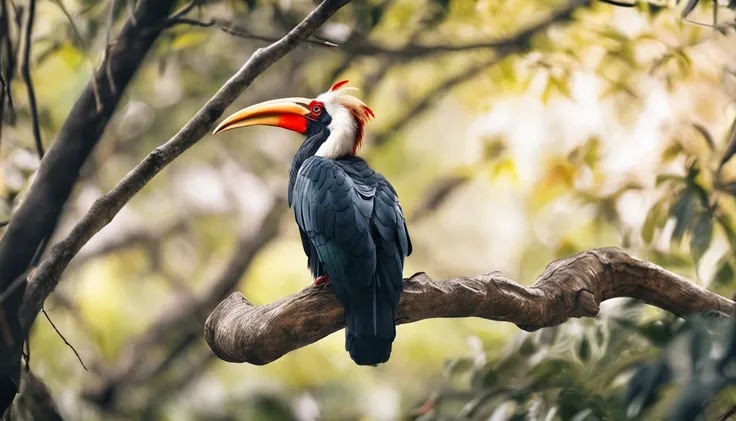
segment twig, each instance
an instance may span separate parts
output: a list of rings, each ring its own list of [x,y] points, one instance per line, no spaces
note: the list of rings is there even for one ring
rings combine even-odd
[[[736,413],[736,404],[734,404],[731,408],[721,415],[718,419],[718,421],[725,421],[727,420]]]
[[[605,3],[610,4],[615,6],[631,8],[636,7],[637,3],[636,2],[632,3],[622,1],[612,0],[599,0],[603,3]]]
[[[487,68],[496,64],[508,55],[513,52],[509,50],[503,50],[498,52],[497,56],[491,59],[470,67],[458,74],[446,80],[427,94],[418,102],[396,119],[388,128],[383,130],[374,138],[373,143],[378,146],[382,145],[399,132],[408,124],[416,119],[419,115],[425,111],[438,99],[455,87],[469,80],[483,72]]]
[[[39,118],[36,98],[30,71],[31,50],[32,42],[32,31],[35,15],[35,0],[29,0],[28,6],[26,22],[24,30],[24,37],[23,62],[21,68],[21,72],[26,85],[31,116],[36,149],[39,159],[42,159],[45,153],[41,136]]]
[[[137,25],[137,20],[135,16],[135,9],[137,4],[137,0],[128,0],[126,1],[129,11],[129,17],[133,25],[133,26]]]
[[[423,195],[423,199],[417,207],[413,211],[408,218],[409,222],[416,223],[438,209],[452,194],[455,191],[470,181],[470,177],[459,175],[450,175],[440,178],[433,182],[431,188]]]
[[[54,246],[48,256],[41,264],[30,282],[21,314],[21,324],[24,329],[28,329],[45,299],[58,283],[61,274],[73,257],[90,238],[110,222],[126,203],[166,166],[205,136],[225,110],[250,84],[260,74],[311,35],[339,9],[350,0],[325,0],[296,27],[281,39],[267,47],[256,51],[244,65],[196,114],[175,136],[152,152],[122,179],[110,192],[96,200],[87,214],[83,217],[66,238]]]
[[[191,326],[201,326],[207,315],[217,304],[237,287],[245,272],[264,247],[277,237],[286,207],[282,200],[277,200],[261,221],[253,221],[259,228],[255,233],[243,233],[233,250],[224,269],[193,297],[188,294],[180,294],[167,303],[145,332],[134,341],[129,342],[121,353],[120,361],[112,368],[103,385],[99,385],[87,391],[84,395],[95,401],[107,390],[113,389],[118,390],[127,385],[134,384],[150,384],[155,376],[160,375],[173,361],[174,354],[199,343],[199,329],[192,330]],[[153,351],[162,346],[168,346],[165,355]],[[173,350],[167,345],[178,343],[177,349]]]
[[[3,45],[6,53],[5,55],[6,59],[4,71],[4,79],[6,83],[4,90],[7,96],[9,117],[11,125],[14,125],[16,120],[16,114],[12,97],[11,83],[14,77],[15,65],[15,53],[10,35],[10,25],[9,10],[7,7],[7,0],[0,0],[0,13],[2,13],[2,26],[5,28],[6,34]]]
[[[407,60],[445,53],[450,53],[471,50],[486,50],[490,49],[503,50],[507,49],[516,51],[521,49],[533,35],[548,28],[552,24],[571,19],[573,12],[579,8],[590,5],[593,0],[572,0],[563,8],[554,12],[546,19],[522,30],[512,37],[486,42],[479,42],[457,45],[425,45],[409,44],[400,48],[393,49],[370,43],[362,43],[354,47],[351,53],[362,55],[382,55],[395,56],[402,60]]]
[[[176,25],[183,24],[200,27],[211,27],[215,25],[215,20],[203,21],[194,19],[186,18],[178,18],[174,19],[169,19],[166,24],[167,29]]]
[[[474,317],[510,322],[527,331],[558,325],[571,318],[597,316],[602,301],[618,297],[635,298],[678,315],[714,311],[729,315],[736,307],[734,302],[694,284],[688,280],[651,263],[640,260],[620,249],[611,247],[591,250],[551,262],[532,286],[525,287],[496,272],[474,277],[434,280],[422,272],[404,280],[404,289],[396,316],[396,324],[411,323],[430,318],[457,318]],[[267,364],[294,350],[315,342],[345,326],[343,309],[333,292],[319,287],[309,287],[304,290],[273,303],[262,306],[252,306],[241,293],[235,292],[217,306],[207,320],[204,333],[206,341],[218,357],[228,362],[246,362],[258,365]]]
[[[175,12],[172,16],[167,19],[167,21],[177,20],[177,19],[181,18],[187,14],[192,10],[198,5],[199,5],[202,0],[191,0],[189,3],[179,10]]]
[[[115,0],[110,0],[110,9],[108,17],[105,48],[103,58],[103,63],[106,68],[106,73],[110,89],[113,94],[117,94],[117,91],[112,73],[112,60],[108,58],[110,57],[111,39],[111,35],[114,23]]]
[[[183,24],[199,27],[211,27],[219,24],[220,29],[224,32],[234,36],[246,39],[250,39],[273,43],[278,41],[280,37],[271,37],[252,34],[241,28],[234,28],[231,23],[227,22],[222,23],[214,19],[205,21],[187,18],[172,18],[167,21],[166,25],[167,29],[176,25]],[[331,47],[329,48],[339,47],[338,44],[331,42],[318,40],[306,39],[302,42],[323,47]]]
[[[226,26],[222,25],[220,29],[225,32],[234,36],[243,38],[256,40],[268,42],[274,42],[278,40],[278,38],[271,37],[252,34],[243,29],[230,26]],[[306,39],[302,42],[318,46],[334,48],[335,47],[339,47],[339,45],[332,42],[318,40]]]
[[[25,351],[23,352],[23,356],[25,359],[25,369],[27,372],[30,371],[30,361],[31,355],[30,342],[30,338],[26,338],[24,345]]]
[[[64,342],[75,354],[78,360],[85,370],[85,371],[89,371],[78,352],[67,340],[61,333],[52,321],[44,308],[40,309],[57,334]]]

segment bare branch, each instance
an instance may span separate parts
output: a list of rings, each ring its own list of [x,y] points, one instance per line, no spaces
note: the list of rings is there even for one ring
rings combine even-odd
[[[612,0],[600,0],[601,2],[609,4],[620,7],[624,7],[631,8],[636,7],[636,2],[631,3],[622,1]]]
[[[497,56],[491,59],[472,66],[458,74],[446,80],[436,87],[394,121],[388,128],[384,130],[373,139],[373,144],[379,146],[385,143],[394,135],[405,127],[409,123],[415,120],[417,116],[428,110],[433,103],[455,87],[463,83],[468,81],[482,72],[489,67],[494,65],[503,59],[506,55],[511,54],[510,50],[498,51]]]
[[[136,340],[129,343],[122,352],[120,360],[110,371],[103,384],[88,388],[83,395],[88,399],[95,402],[103,402],[108,390],[119,390],[132,385],[150,384],[153,377],[162,372],[174,361],[174,354],[181,353],[194,345],[200,344],[198,327],[203,324],[207,315],[223,299],[236,288],[252,261],[267,244],[277,237],[286,206],[283,200],[277,199],[260,222],[260,226],[256,231],[242,234],[223,271],[194,296],[187,294],[180,294],[163,307],[160,313],[147,330]],[[163,346],[167,347],[164,352],[157,351]],[[114,406],[116,402],[105,402],[109,406]],[[176,347],[171,347],[171,343],[178,343]]]
[[[496,272],[474,277],[466,277],[437,281],[422,272],[406,279],[396,318],[397,324],[410,323],[430,318],[476,317],[513,323],[522,329],[529,331],[560,324],[572,317],[593,317],[598,314],[600,302],[617,297],[632,297],[679,315],[715,310],[730,314],[736,307],[734,302],[695,285],[686,279],[651,263],[640,260],[617,248],[599,248],[551,262],[530,288],[520,285]],[[214,310],[206,322],[204,334],[208,344],[219,358],[231,362],[246,362],[258,365],[267,364],[294,350],[319,340],[345,326],[343,310],[333,292],[317,287],[309,288],[268,305],[252,306],[240,292],[233,293]]]
[[[718,421],[726,421],[736,414],[736,404],[734,404],[724,413],[718,418]]]
[[[274,42],[279,38],[258,35],[252,34],[246,30],[241,28],[234,27],[231,25],[223,25],[220,29],[227,33],[241,38],[250,39],[268,42]],[[334,43],[328,41],[314,40],[310,39],[306,39],[302,42],[318,46],[325,47],[338,47],[338,45]]]
[[[89,371],[76,349],[68,341],[64,336],[59,330],[53,322],[46,311],[42,307],[42,311],[45,317],[57,334],[64,342],[74,353],[82,366],[86,370],[84,371]]]
[[[106,73],[110,89],[112,93],[117,93],[117,87],[115,86],[114,79],[112,76],[112,70],[111,61],[109,57],[110,53],[111,43],[111,36],[114,24],[115,0],[110,0],[109,12],[108,17],[106,35],[106,41],[103,59],[103,64],[106,69]]]
[[[21,324],[27,331],[38,313],[44,300],[58,283],[62,272],[74,256],[89,239],[112,220],[125,204],[168,164],[204,137],[229,105],[246,89],[255,78],[307,38],[349,0],[325,0],[296,27],[277,42],[255,52],[243,66],[197,113],[175,136],[152,152],[132,170],[107,194],[95,201],[90,210],[74,228],[67,238],[56,245],[35,272],[29,284],[25,302],[21,311]]]
[[[467,184],[472,178],[465,175],[449,175],[437,179],[432,184],[431,188],[423,194],[423,199],[417,207],[413,210],[408,219],[414,223],[423,219],[435,211],[444,204],[449,197],[459,188]]]
[[[5,50],[5,59],[4,78],[6,82],[4,86],[5,95],[7,95],[9,117],[11,125],[14,125],[16,120],[16,115],[12,95],[11,85],[14,77],[15,67],[15,51],[12,44],[9,10],[7,6],[7,0],[0,0],[0,13],[2,13],[2,20],[0,23],[4,32],[3,46]]]
[[[437,45],[420,45],[412,43],[396,49],[387,48],[379,45],[367,42],[357,44],[351,48],[351,52],[358,55],[378,55],[395,56],[404,60],[425,57],[438,54],[475,50],[497,49],[501,50],[510,49],[516,51],[530,40],[532,36],[554,23],[570,20],[574,11],[581,7],[590,6],[591,0],[572,0],[562,9],[551,14],[550,17],[521,31],[512,37],[488,42],[480,42],[456,45],[441,44]]]
[[[28,7],[26,14],[26,22],[24,27],[23,46],[23,56],[22,60],[21,73],[27,88],[28,99],[30,111],[32,118],[33,133],[37,152],[40,159],[44,156],[45,153],[40,131],[40,127],[37,103],[30,70],[31,50],[32,42],[32,30],[35,18],[35,0],[29,0]]]

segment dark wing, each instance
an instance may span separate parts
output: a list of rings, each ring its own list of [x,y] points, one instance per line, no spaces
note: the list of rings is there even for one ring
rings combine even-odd
[[[389,292],[383,296],[390,299],[396,307],[403,289],[403,269],[405,257],[411,255],[412,247],[402,210],[399,204],[398,197],[394,189],[386,179],[379,175],[376,191],[372,221],[377,258],[377,271],[376,276],[380,289],[386,288]]]
[[[346,168],[332,160],[316,157],[309,157],[302,165],[298,172],[294,187],[292,204],[297,222],[302,232],[302,241],[308,256],[310,267],[315,275],[323,271],[329,276],[332,282],[331,286],[341,300],[345,301],[349,295],[370,285],[376,268],[376,252],[371,233],[371,224],[377,177],[369,168]]]

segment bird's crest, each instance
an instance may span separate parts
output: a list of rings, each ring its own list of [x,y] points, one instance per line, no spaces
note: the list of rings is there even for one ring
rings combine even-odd
[[[331,102],[335,104],[340,105],[348,109],[355,119],[356,129],[356,137],[353,151],[355,154],[362,145],[364,132],[364,127],[366,123],[375,117],[373,111],[361,100],[352,94],[360,90],[354,87],[344,86],[350,81],[346,80],[342,80],[334,84],[329,91],[319,96],[325,102]]]

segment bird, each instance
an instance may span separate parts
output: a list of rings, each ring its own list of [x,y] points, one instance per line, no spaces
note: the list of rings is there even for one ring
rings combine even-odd
[[[412,252],[412,245],[404,215],[395,189],[385,177],[372,169],[358,153],[362,145],[366,123],[375,117],[373,111],[355,95],[357,88],[346,86],[349,81],[343,80],[334,84],[330,89],[313,99],[297,97],[272,100],[250,106],[229,116],[216,127],[213,134],[256,125],[275,126],[305,135],[305,139],[293,157],[289,170],[288,203],[294,214],[308,266],[314,280],[313,286],[326,287],[335,293],[344,310],[346,325],[345,349],[356,364],[363,366],[376,366],[389,360],[396,335],[395,315],[403,288],[403,269],[405,260]]]

